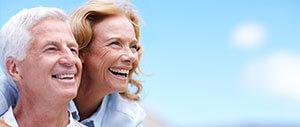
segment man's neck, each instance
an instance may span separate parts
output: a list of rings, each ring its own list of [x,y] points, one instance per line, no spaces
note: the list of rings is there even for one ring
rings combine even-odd
[[[39,127],[43,126],[50,127],[65,127],[68,125],[69,121],[69,114],[67,108],[67,106],[68,102],[60,103],[51,102],[44,100],[38,100],[42,98],[32,98],[34,97],[27,98],[20,93],[20,97],[15,108],[14,108],[13,112],[19,126],[22,127]]]

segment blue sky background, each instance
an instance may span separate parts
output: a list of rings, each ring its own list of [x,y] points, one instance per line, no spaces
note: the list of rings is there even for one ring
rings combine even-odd
[[[235,125],[252,123],[271,124],[300,124],[300,44],[300,2],[296,0],[253,0],[249,1],[231,0],[224,1],[216,0],[207,1],[203,0],[132,0],[143,20],[143,24],[141,28],[141,42],[145,48],[141,63],[141,67],[144,72],[153,75],[148,77],[143,77],[144,85],[141,102],[145,108],[166,123],[172,126],[224,125]],[[0,0],[0,26],[2,27],[7,20],[23,8],[30,8],[38,6],[44,6],[61,8],[69,14],[77,7],[88,0],[8,0],[10,1]]]

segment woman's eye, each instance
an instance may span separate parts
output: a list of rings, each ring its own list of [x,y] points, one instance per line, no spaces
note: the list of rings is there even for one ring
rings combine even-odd
[[[137,45],[132,45],[131,48],[135,48],[133,49],[137,50]]]
[[[121,44],[117,41],[113,41],[115,42],[111,42],[110,45],[117,45]]]

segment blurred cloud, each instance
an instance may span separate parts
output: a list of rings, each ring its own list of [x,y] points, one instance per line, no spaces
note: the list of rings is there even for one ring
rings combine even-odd
[[[169,127],[169,125],[165,124],[167,123],[162,120],[164,119],[161,119],[161,117],[154,114],[152,113],[154,112],[156,112],[152,110],[147,108],[144,108],[146,112],[147,115],[146,116],[145,120],[143,122],[143,126],[146,127]]]
[[[233,31],[231,36],[231,40],[233,44],[237,47],[242,48],[252,48],[257,47],[262,44],[264,40],[266,35],[265,31],[266,31],[264,27],[260,24],[255,22],[247,22],[239,24],[233,29]]]
[[[243,77],[242,83],[248,87],[261,91],[269,93],[267,94],[283,97],[294,100],[300,103],[300,54],[292,53],[283,51],[279,51],[271,54],[249,64],[245,70]]]
[[[146,113],[147,114],[145,120],[143,122],[143,126],[146,127],[168,127],[171,125],[168,125],[166,119],[165,120],[161,113],[163,111],[162,108],[163,106],[158,103],[159,102],[153,101],[151,103],[147,102],[142,103],[142,106]]]

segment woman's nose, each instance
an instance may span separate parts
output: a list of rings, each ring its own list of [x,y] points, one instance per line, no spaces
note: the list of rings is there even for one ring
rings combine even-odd
[[[136,58],[134,57],[136,57],[134,53],[129,49],[131,48],[126,48],[125,52],[123,53],[121,57],[121,61],[126,63],[130,63],[130,64],[135,62]]]

